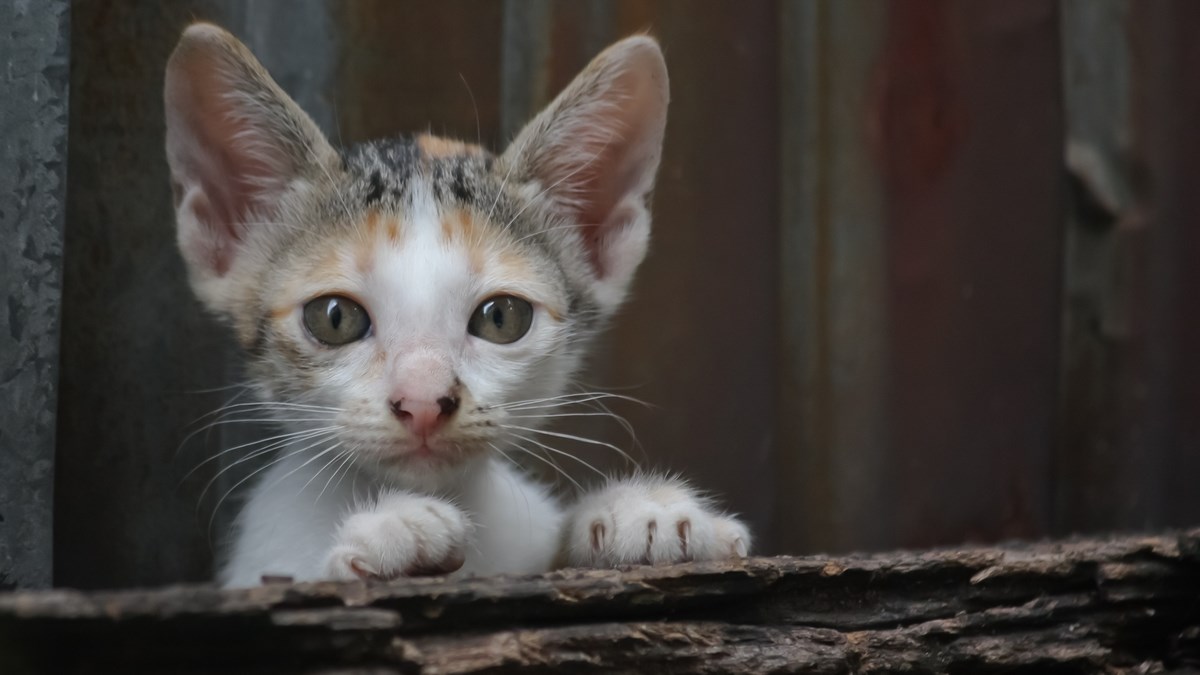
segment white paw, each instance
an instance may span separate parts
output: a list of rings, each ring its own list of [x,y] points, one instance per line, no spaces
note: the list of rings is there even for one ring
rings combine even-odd
[[[632,564],[664,564],[687,561],[707,561],[746,557],[751,541],[748,529],[738,519],[717,512],[711,504],[681,482],[668,479],[643,477],[612,483],[598,491],[583,496],[568,517],[565,544],[566,561],[573,566],[602,567]]]
[[[335,579],[391,580],[399,577],[447,574],[461,568],[472,527],[470,520],[460,509],[442,499],[395,492],[382,494],[373,507],[348,516],[336,533],[334,546],[326,560],[326,576]]]

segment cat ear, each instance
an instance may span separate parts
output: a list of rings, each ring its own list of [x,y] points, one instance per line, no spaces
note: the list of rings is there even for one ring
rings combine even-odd
[[[183,34],[166,67],[164,93],[166,124],[166,148],[176,206],[179,244],[197,290],[205,301],[213,301],[212,293],[233,266],[254,221],[269,219],[289,185],[312,167],[329,161],[337,155],[310,118],[283,92],[244,45],[225,30],[204,23],[192,25]]]
[[[655,39],[638,35],[615,43],[595,58],[549,106],[520,132],[504,155],[500,167],[515,168],[514,176],[534,183],[575,228],[566,228],[576,246],[582,245],[593,276],[597,300],[612,308],[621,301],[636,269],[645,254],[649,239],[650,217],[646,202],[660,161],[669,96],[666,63]]]

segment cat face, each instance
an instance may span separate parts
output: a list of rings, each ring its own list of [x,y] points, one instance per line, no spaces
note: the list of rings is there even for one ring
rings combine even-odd
[[[585,345],[622,300],[647,244],[650,220],[646,205],[660,154],[667,101],[666,69],[656,43],[641,36],[618,43],[599,56],[498,158],[475,146],[428,136],[370,143],[342,152],[333,149],[305,114],[284,94],[240,43],[219,28],[199,23],[186,31],[166,70],[167,149],[177,207],[179,241],[193,287],[203,303],[233,326],[249,357],[250,373],[262,400],[283,403],[291,425],[328,429],[311,448],[314,453],[338,446],[360,465],[407,481],[449,471],[521,439],[540,424],[533,403],[562,393],[580,362]]]
[[[256,318],[253,375],[268,400],[296,401],[339,410],[333,422],[343,428],[337,436],[372,466],[398,471],[439,470],[515,441],[522,432],[497,425],[529,426],[510,419],[503,406],[560,394],[578,363],[582,344],[595,329],[596,303],[570,281],[551,245],[539,236],[535,218],[513,217],[530,202],[510,198],[491,207],[504,179],[493,171],[494,160],[480,152],[447,156],[427,155],[419,141],[368,145],[351,153],[338,187],[288,220],[303,225],[261,269],[254,304],[263,309],[249,313]],[[296,194],[299,203],[312,195]]]

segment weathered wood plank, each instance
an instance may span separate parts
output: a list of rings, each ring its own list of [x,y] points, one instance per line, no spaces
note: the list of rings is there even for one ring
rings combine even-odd
[[[608,570],[567,570],[542,576],[458,580],[420,579],[388,584],[274,584],[249,590],[222,591],[206,586],[179,586],[155,590],[88,593],[67,590],[0,594],[0,665],[65,673],[96,669],[166,672],[236,667],[242,671],[279,672],[300,667],[386,667],[422,673],[540,672],[699,672],[704,673],[841,672],[982,673],[1025,667],[1042,672],[1159,672],[1199,664],[1200,529],[1178,534],[836,558],[758,558],[738,562]]]

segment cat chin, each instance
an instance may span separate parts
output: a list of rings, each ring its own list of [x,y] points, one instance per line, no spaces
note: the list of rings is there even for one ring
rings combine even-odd
[[[443,484],[467,473],[485,459],[488,451],[476,449],[466,445],[445,443],[434,444],[432,448],[424,445],[413,447],[406,445],[365,456],[359,463],[364,470],[387,482],[403,486],[423,486],[433,484]]]

